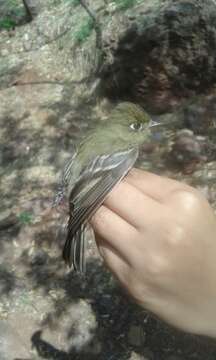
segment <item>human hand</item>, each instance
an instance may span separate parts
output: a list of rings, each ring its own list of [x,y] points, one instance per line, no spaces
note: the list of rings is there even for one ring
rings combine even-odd
[[[123,181],[115,187],[106,200],[91,220],[96,236],[99,250],[107,265],[136,302],[171,324],[185,331],[216,337],[216,218],[212,209],[202,194],[195,189],[179,182],[140,170],[133,169]]]

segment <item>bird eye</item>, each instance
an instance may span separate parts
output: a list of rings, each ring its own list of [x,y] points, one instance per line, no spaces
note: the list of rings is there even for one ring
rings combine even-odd
[[[134,123],[130,124],[130,128],[135,131],[139,131],[142,130],[143,126],[143,124],[139,122]]]

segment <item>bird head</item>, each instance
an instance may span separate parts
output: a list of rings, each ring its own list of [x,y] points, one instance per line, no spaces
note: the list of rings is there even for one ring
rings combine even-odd
[[[126,129],[132,133],[142,133],[140,132],[150,133],[151,128],[156,126],[160,123],[154,122],[144,109],[140,106],[136,104],[129,102],[121,102],[123,103],[119,103],[113,111],[111,115],[110,120],[116,124],[118,127],[118,125],[122,126]]]
[[[113,116],[115,119],[117,123],[121,123],[127,126],[132,130],[136,130],[138,131],[150,124],[151,120],[150,116],[145,112],[143,108],[140,107],[140,106],[130,102],[121,102],[123,103],[119,103],[113,111]]]

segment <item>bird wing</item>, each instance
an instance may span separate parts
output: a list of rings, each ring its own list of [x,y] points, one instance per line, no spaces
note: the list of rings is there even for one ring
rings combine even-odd
[[[106,197],[117,183],[119,183],[122,179],[133,166],[138,156],[138,149],[132,148],[127,150],[113,154],[98,156],[84,169],[70,194],[69,203],[70,211],[70,215],[68,223],[68,231],[63,253],[63,258],[70,267],[73,263],[74,270],[82,271],[84,267],[84,254],[81,253],[84,248],[83,230],[86,223],[101,205]]]
[[[59,182],[56,194],[53,200],[52,207],[55,207],[59,205],[62,201],[65,195],[69,180],[70,180],[71,172],[73,166],[74,160],[77,154],[77,153],[75,150],[74,153],[68,162],[67,162],[61,175],[60,182]]]

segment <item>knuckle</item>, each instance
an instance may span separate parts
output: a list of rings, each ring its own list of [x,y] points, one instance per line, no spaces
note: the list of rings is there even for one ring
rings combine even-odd
[[[185,189],[178,190],[173,194],[174,198],[177,203],[177,205],[184,209],[184,211],[190,211],[193,209],[195,209],[200,207],[203,200],[203,196],[198,190],[194,189],[190,189],[185,188]]]
[[[156,281],[156,279],[160,279],[163,274],[167,271],[168,263],[166,257],[159,253],[156,253],[152,256],[151,257],[146,265],[147,274],[149,279]]]
[[[187,237],[187,230],[185,225],[180,223],[174,223],[176,224],[172,224],[167,230],[167,239],[166,239],[168,247],[178,246],[183,244],[184,241]]]

